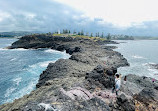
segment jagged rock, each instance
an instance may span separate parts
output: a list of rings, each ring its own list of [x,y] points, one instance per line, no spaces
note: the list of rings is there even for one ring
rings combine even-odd
[[[146,110],[153,110],[157,111],[158,109],[158,91],[152,88],[144,88],[139,94],[135,94],[134,97],[138,102],[139,100],[139,106],[140,104],[139,110],[143,110],[141,109]]]
[[[87,73],[85,78],[92,84],[101,84],[102,85],[106,88],[112,88],[114,84],[114,76],[113,75],[111,76],[110,74],[110,76],[105,73],[104,74],[104,70],[102,66],[100,65],[99,65],[95,68],[94,69],[94,70],[88,73]],[[90,85],[92,86],[94,85]]]
[[[117,99],[119,100],[117,101],[123,103],[127,101],[127,99],[125,95],[123,94],[121,94]]]
[[[100,65],[99,65],[95,68],[93,69],[97,71],[97,73],[103,73],[104,71],[103,67]]]
[[[145,88],[137,95],[138,94],[134,95],[135,99],[137,99],[137,100],[142,102],[146,105],[150,105],[148,104],[153,103],[153,101],[157,103],[158,105],[158,93],[155,89],[149,88]]]
[[[122,111],[135,111],[135,105],[134,100],[128,99],[127,98],[124,94],[121,94],[121,95],[117,97],[117,102],[116,100],[117,108],[118,109],[120,109]]]
[[[158,86],[155,86],[154,89],[158,90]]]
[[[83,50],[79,47],[73,47],[75,48],[70,48],[65,51],[70,54],[70,55],[74,53],[75,52],[81,52]]]
[[[112,70],[108,70],[107,69],[106,74],[110,76],[114,75],[113,71]]]

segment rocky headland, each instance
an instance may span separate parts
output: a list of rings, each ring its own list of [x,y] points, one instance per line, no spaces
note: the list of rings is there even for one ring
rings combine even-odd
[[[9,49],[22,48],[28,49],[49,48],[54,49],[60,51],[65,51],[72,56],[68,59],[59,59],[54,63],[50,63],[47,68],[40,76],[35,90],[33,90],[30,94],[26,95],[21,98],[14,100],[14,102],[1,105],[0,107],[0,111],[136,111],[134,110],[141,111],[158,111],[158,81],[152,82],[152,78],[146,77],[141,77],[134,75],[128,74],[126,84],[123,80],[120,93],[119,91],[119,96],[117,96],[111,92],[111,88],[113,87],[114,83],[114,76],[117,71],[117,68],[130,65],[129,64],[126,59],[118,52],[111,50],[116,47],[104,45],[111,43],[116,43],[115,42],[103,40],[82,38],[80,37],[59,37],[48,35],[32,35],[28,36],[25,36],[20,39],[12,44],[12,46],[8,47]]]

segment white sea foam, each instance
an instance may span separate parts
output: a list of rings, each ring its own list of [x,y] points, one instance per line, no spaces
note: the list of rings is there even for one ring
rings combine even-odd
[[[11,51],[26,51],[31,49],[18,48],[16,49],[10,49],[4,48],[0,48],[0,50],[6,51],[10,50]]]
[[[158,70],[156,69],[150,68],[146,69],[151,72],[153,74],[158,74]]]
[[[13,61],[17,59],[16,58],[13,58],[9,61]]]
[[[16,77],[18,78],[13,79],[13,81],[16,85],[20,85],[19,84],[22,80],[22,78],[20,77]]]
[[[143,63],[142,66],[146,66],[150,64],[148,63]]]
[[[10,49],[3,48],[0,48],[0,50],[5,51]]]
[[[157,64],[153,62],[149,62],[149,64],[155,65]]]
[[[134,57],[132,58],[139,59],[147,59],[141,56],[135,55],[131,57]]]
[[[25,94],[29,94],[34,88],[37,82],[37,80],[32,80],[28,85],[28,86],[22,88],[22,89],[15,93],[14,91],[17,89],[12,87],[8,89],[7,90],[5,95],[5,99],[6,97],[7,99],[3,101],[4,103],[8,102],[12,102],[12,101],[21,97]]]
[[[28,94],[29,93],[34,89],[37,82],[38,81],[36,77],[36,81],[35,79],[29,82],[29,84],[25,87],[24,87],[15,94],[17,94],[16,97],[18,97],[18,98],[23,96],[24,94]]]
[[[43,61],[45,62],[40,62],[36,64],[31,65],[29,66],[30,68],[43,67],[47,67],[49,63],[54,63],[56,61]]]
[[[43,62],[40,62],[39,65],[41,67],[47,67],[49,63],[54,63],[56,61],[47,61]]]
[[[11,51],[26,51],[31,49],[18,48],[16,49],[11,49]]]
[[[47,49],[46,51],[45,49],[45,52],[50,53],[62,53],[62,52],[51,49]]]
[[[51,49],[47,49],[49,50],[45,50],[45,52],[50,53],[55,53],[53,54],[57,53],[61,54],[65,57],[63,58],[67,58],[71,56],[65,52],[67,51],[60,52],[62,51],[58,51]]]
[[[6,97],[6,98],[10,96],[13,92],[14,91],[17,89],[13,87],[10,88],[8,88],[4,96]]]
[[[62,52],[51,49],[45,50],[46,53],[52,53],[56,54],[54,53],[62,54],[64,56],[61,58],[66,59],[68,58],[72,55],[67,54],[66,51],[64,51]],[[54,63],[56,61],[50,61]],[[48,65],[48,64],[47,63],[47,65]]]
[[[142,66],[148,66],[149,69],[155,69],[151,66],[153,65],[156,65],[156,63],[150,62],[148,63],[143,63]]]

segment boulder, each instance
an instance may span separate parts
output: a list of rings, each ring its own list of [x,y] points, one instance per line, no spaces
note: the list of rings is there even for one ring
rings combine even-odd
[[[121,94],[121,95],[117,97],[116,104],[117,108],[116,106],[116,109],[120,109],[122,111],[135,111],[135,104],[133,99],[127,99],[127,97],[123,94]]]
[[[158,109],[158,91],[153,88],[144,88],[139,94],[135,94],[134,97],[138,102],[136,103],[140,103],[137,105],[139,105],[138,110],[150,110],[157,111]]]
[[[105,69],[100,65],[98,65],[98,66],[94,68],[94,70],[88,73],[87,73],[85,78],[92,84],[94,84],[98,85],[99,83],[102,87],[102,85],[105,86],[101,88],[112,88],[114,84],[114,76],[113,75],[109,75],[105,72],[104,71]],[[92,86],[94,85],[90,85]]]
[[[71,47],[73,48],[69,47],[71,48],[66,49],[66,53],[69,53],[70,55],[74,53],[75,52],[81,52],[83,50],[79,47]]]

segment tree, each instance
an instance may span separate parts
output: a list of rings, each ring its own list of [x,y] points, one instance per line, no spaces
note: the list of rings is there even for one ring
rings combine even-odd
[[[67,28],[65,31],[66,35],[68,32]]]
[[[51,32],[49,32],[48,35],[51,35]]]
[[[100,36],[98,31],[98,38]]]
[[[65,30],[63,28],[63,34],[65,34]]]
[[[78,35],[81,35],[80,31],[79,33],[78,31]]]
[[[93,33],[91,33],[91,37],[93,37]]]
[[[71,33],[69,29],[69,35]]]
[[[108,33],[107,38],[107,40],[111,40],[111,37],[110,33]]]
[[[104,33],[102,32],[101,38],[103,38],[104,37]]]
[[[83,35],[84,35],[83,29],[80,34]]]

